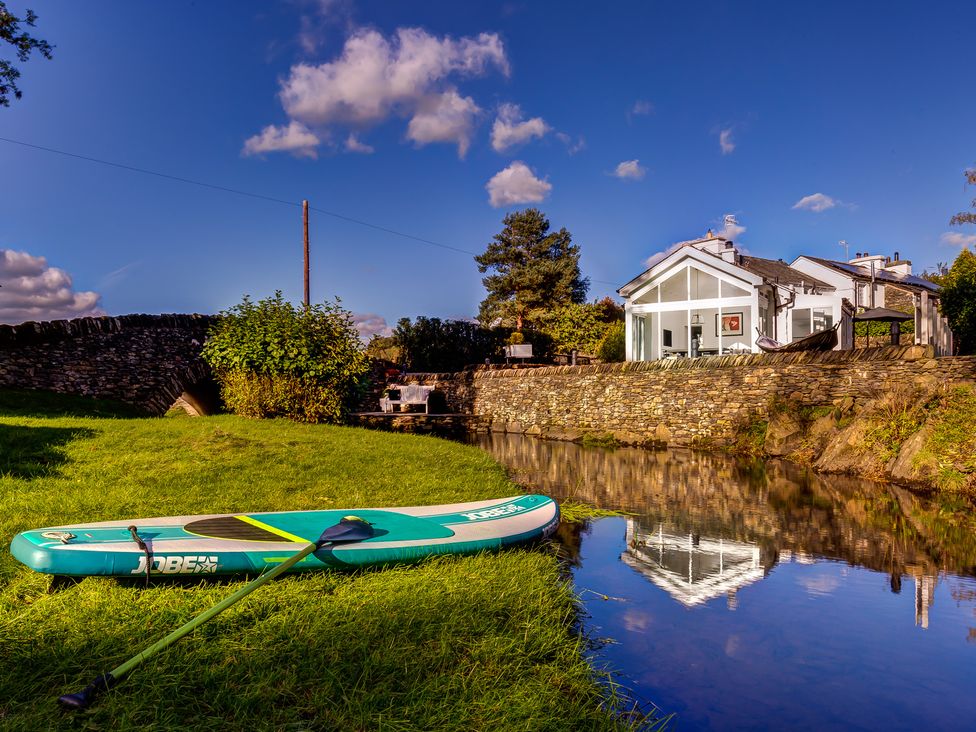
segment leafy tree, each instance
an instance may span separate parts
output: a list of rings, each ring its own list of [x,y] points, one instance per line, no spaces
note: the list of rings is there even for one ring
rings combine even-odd
[[[438,318],[419,317],[412,323],[407,317],[399,320],[393,335],[393,339],[400,352],[400,359],[405,369],[412,371],[436,372],[459,371],[466,366],[483,363],[485,359],[495,357],[508,333],[501,330],[487,329],[476,323],[454,320],[443,321]]]
[[[319,422],[340,422],[362,387],[368,371],[368,359],[364,354],[350,314],[341,308],[339,301],[298,308],[284,300],[279,290],[274,296],[254,303],[246,295],[241,303],[221,313],[203,348],[203,357],[213,369],[226,404],[236,413],[254,417],[286,416],[300,421]]]
[[[960,212],[954,215],[950,220],[950,225],[976,224],[976,211],[970,211],[968,212]],[[967,169],[964,173],[968,185],[976,185],[976,168],[971,169]],[[971,207],[976,209],[976,198],[971,203]]]
[[[12,45],[20,62],[26,62],[34,50],[48,59],[52,58],[53,46],[46,41],[30,36],[26,30],[21,30],[21,23],[34,28],[37,17],[33,10],[28,9],[24,18],[18,18],[8,11],[4,0],[0,0],[0,40]],[[0,106],[9,107],[11,95],[19,100],[23,94],[17,84],[21,72],[9,61],[0,59]]]
[[[475,257],[480,272],[490,274],[482,280],[488,294],[480,306],[479,320],[485,327],[499,321],[520,331],[526,323],[535,323],[546,310],[564,305],[583,302],[589,285],[588,279],[581,276],[579,265],[579,247],[573,244],[571,235],[565,228],[550,233],[550,222],[539,210],[532,208],[508,214],[503,221],[504,229],[494,237],[484,253]]]
[[[958,353],[966,355],[976,354],[976,254],[968,250],[962,250],[949,270],[942,278],[942,289],[940,295],[940,310],[947,319],[955,340]]]

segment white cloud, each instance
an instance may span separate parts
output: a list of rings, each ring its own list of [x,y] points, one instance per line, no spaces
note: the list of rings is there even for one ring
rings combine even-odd
[[[562,132],[556,132],[555,137],[567,147],[567,151],[569,155],[574,155],[582,150],[586,148],[586,142],[583,136],[578,136],[575,142],[569,134]]]
[[[734,241],[745,232],[747,228],[735,221],[735,217],[731,215],[727,215],[724,219],[722,228],[715,235]],[[740,251],[744,251],[740,246]]]
[[[959,232],[947,232],[941,235],[940,241],[944,244],[963,248],[976,247],[976,234],[966,234]]]
[[[407,137],[420,145],[436,142],[452,142],[457,144],[459,156],[464,159],[469,147],[476,117],[481,110],[470,97],[462,97],[453,89],[438,95],[432,95],[423,101],[408,125]]]
[[[503,152],[512,147],[526,142],[534,138],[543,138],[552,128],[540,117],[535,117],[523,122],[521,108],[515,104],[506,103],[499,107],[498,114],[493,126],[491,136],[492,147],[498,152]]]
[[[732,128],[721,129],[719,136],[719,140],[721,151],[723,155],[731,154],[735,150],[736,146],[735,142],[732,139]]]
[[[319,138],[300,123],[293,120],[286,126],[280,126],[270,125],[264,128],[262,132],[247,139],[242,152],[245,156],[256,155],[261,153],[287,151],[297,156],[313,158],[317,157],[316,147],[320,144]]]
[[[842,204],[842,202],[820,192],[803,197],[792,206],[792,209],[807,210],[818,213],[828,210]]]
[[[613,173],[614,176],[622,179],[639,180],[645,177],[647,171],[646,168],[640,165],[639,160],[635,159],[634,160],[626,161],[619,163]]]
[[[663,251],[655,253],[644,260],[644,266],[649,269],[654,266],[675,251],[684,246],[688,242],[683,241],[672,244]]]
[[[374,336],[389,337],[393,331],[382,316],[371,313],[364,313],[362,314],[353,314],[352,318],[354,327],[358,330],[360,340],[366,343]]]
[[[526,164],[520,161],[516,161],[493,176],[485,186],[490,195],[489,202],[495,208],[515,204],[533,202],[540,202],[548,196],[553,186],[548,181],[537,178]]]
[[[371,154],[375,151],[373,147],[360,141],[355,133],[350,133],[345,143],[345,147],[346,151],[351,152],[367,154]]]
[[[629,116],[633,116],[650,115],[654,110],[653,104],[646,100],[637,100],[631,109]]]
[[[17,324],[30,320],[40,321],[72,318],[105,314],[99,307],[100,294],[93,292],[74,292],[71,276],[59,268],[49,267],[45,258],[7,249],[0,249],[0,323]]]
[[[379,123],[394,115],[411,118],[408,137],[418,143],[453,142],[463,151],[468,146],[477,106],[470,97],[461,97],[448,81],[449,77],[481,77],[494,67],[508,76],[509,66],[502,41],[497,34],[483,33],[475,37],[438,37],[418,28],[399,28],[390,39],[373,29],[360,29],[349,35],[337,59],[319,64],[301,63],[293,65],[280,87],[279,98],[291,121],[317,133],[335,126],[343,126],[356,130]]]

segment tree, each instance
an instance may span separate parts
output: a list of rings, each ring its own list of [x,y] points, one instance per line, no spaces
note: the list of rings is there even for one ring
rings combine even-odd
[[[0,0],[0,41],[4,41],[12,45],[20,62],[27,62],[32,52],[36,51],[48,60],[52,58],[53,46],[44,40],[34,38],[21,29],[21,23],[34,28],[37,16],[32,10],[28,9],[24,18],[18,18],[8,11],[4,0]],[[0,106],[10,107],[10,95],[18,99],[22,98],[22,93],[16,82],[21,75],[19,70],[9,61],[0,59]]]
[[[533,208],[508,214],[503,221],[504,228],[488,245],[485,253],[475,257],[480,273],[493,272],[482,280],[488,294],[480,305],[479,320],[484,326],[492,326],[498,320],[521,331],[525,323],[534,323],[547,310],[571,303],[583,303],[589,286],[588,279],[582,277],[579,268],[579,247],[573,244],[571,234],[564,228],[550,234],[550,222],[539,210]]]
[[[961,212],[954,215],[950,220],[950,225],[976,224],[976,210],[969,212]],[[976,168],[971,169],[967,169],[964,173],[968,185],[976,185]],[[971,207],[976,209],[976,198],[971,203]]]
[[[976,253],[963,249],[950,269],[941,279],[940,310],[947,319],[955,340],[958,353],[965,355],[976,354]]]

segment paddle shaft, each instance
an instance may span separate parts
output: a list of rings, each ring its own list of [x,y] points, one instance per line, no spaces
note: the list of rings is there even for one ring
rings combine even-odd
[[[311,543],[300,551],[271,570],[259,576],[216,605],[203,612],[166,636],[109,672],[116,681],[121,680],[142,662],[178,640],[223,611],[233,605],[264,584],[289,569],[319,548],[318,543]]]

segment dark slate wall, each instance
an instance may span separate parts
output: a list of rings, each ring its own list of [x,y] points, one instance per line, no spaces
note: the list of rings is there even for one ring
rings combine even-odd
[[[26,323],[15,326],[0,325],[0,386],[29,389],[42,389],[65,393],[118,400],[139,406],[154,414],[162,414],[189,387],[208,378],[211,372],[199,355],[213,316],[172,314],[168,315],[133,315]]]

